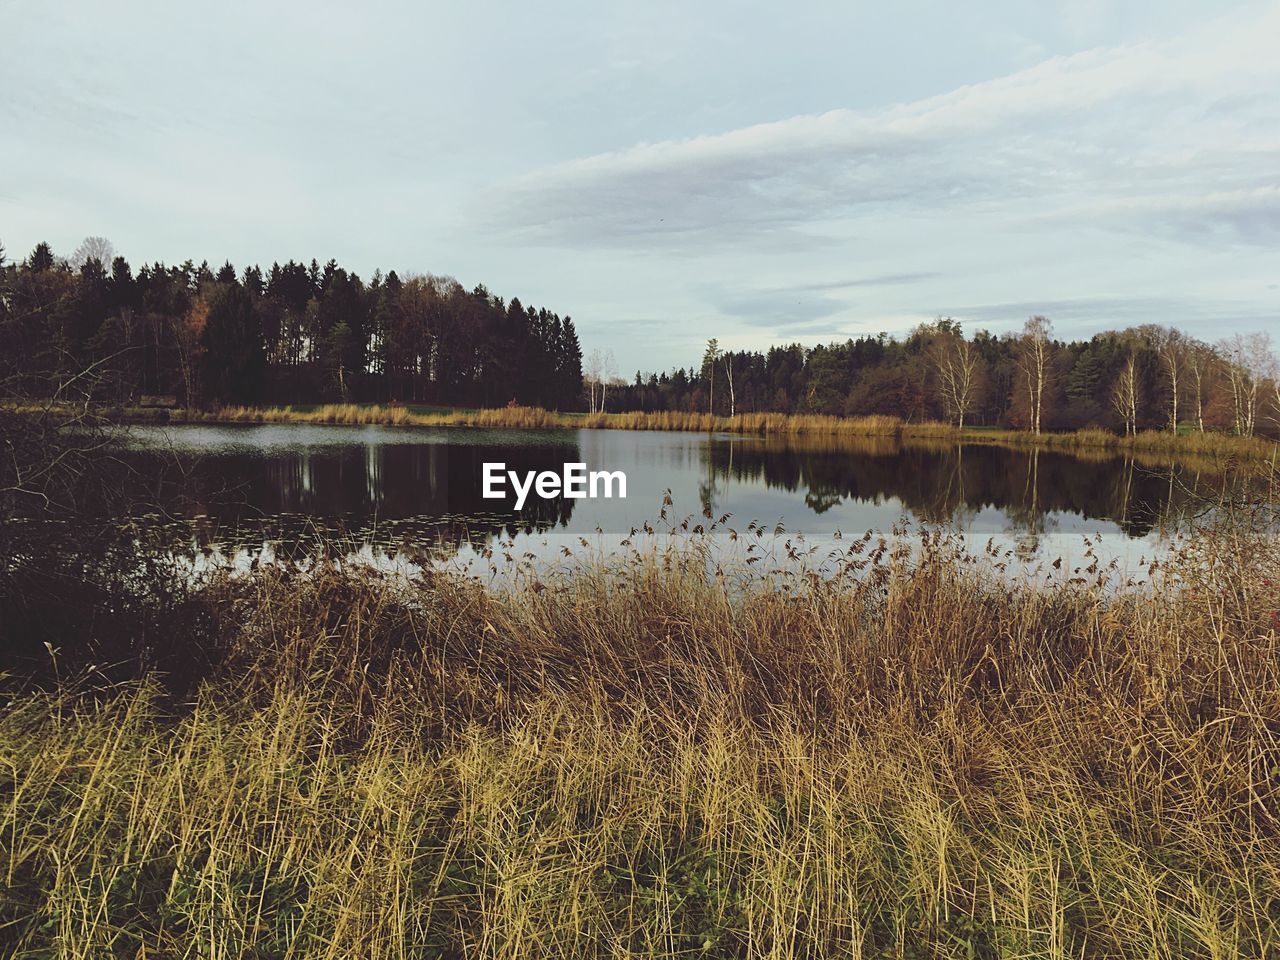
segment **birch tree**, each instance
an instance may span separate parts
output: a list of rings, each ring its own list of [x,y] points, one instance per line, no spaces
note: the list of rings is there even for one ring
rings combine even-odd
[[[1112,391],[1112,406],[1121,418],[1126,436],[1136,435],[1136,419],[1138,388],[1138,381],[1135,354],[1130,352],[1119,373]]]
[[[1176,329],[1156,327],[1152,340],[1169,388],[1169,432],[1176,434],[1179,417],[1180,379],[1187,359],[1188,345],[1186,338]]]
[[[971,412],[976,402],[980,381],[979,372],[981,359],[971,343],[958,333],[942,332],[934,339],[931,352],[943,405],[949,419],[955,419],[959,429],[963,430],[966,415]]]
[[[1051,374],[1050,363],[1052,347],[1052,322],[1044,316],[1034,315],[1026,322],[1016,348],[1017,365],[1022,375],[1027,396],[1032,430],[1037,436],[1041,433],[1045,391]]]
[[[729,415],[732,419],[736,414],[736,401],[733,371],[733,356],[732,352],[726,352],[723,356],[723,361],[725,369],[727,386],[729,391],[730,409]]]
[[[1218,359],[1213,348],[1199,341],[1192,343],[1187,353],[1186,363],[1196,426],[1199,433],[1205,433],[1204,410],[1205,397]]]
[[[600,385],[600,412],[605,412],[606,394],[608,385],[613,382],[618,382],[618,378],[615,357],[611,349],[604,352],[599,373]]]
[[[1268,350],[1261,362],[1261,374],[1269,388],[1268,392],[1271,407],[1269,418],[1275,426],[1280,427],[1280,360],[1274,352]]]
[[[1264,333],[1255,333],[1247,335],[1238,334],[1221,342],[1220,346],[1224,355],[1227,375],[1232,395],[1235,432],[1239,435],[1249,437],[1255,432],[1259,392],[1266,362],[1270,354],[1270,337]]]
[[[604,359],[598,348],[592,350],[584,366],[583,375],[589,394],[589,412],[593,414],[599,411],[597,404],[597,390],[600,389],[602,394]]]

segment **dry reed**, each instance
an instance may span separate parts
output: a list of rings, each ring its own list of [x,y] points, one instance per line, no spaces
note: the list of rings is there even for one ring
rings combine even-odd
[[[732,433],[763,436],[830,437],[886,437],[906,442],[943,441],[1039,447],[1069,451],[1100,451],[1154,455],[1271,460],[1277,456],[1277,442],[1263,437],[1242,437],[1219,432],[1172,434],[1165,431],[1144,431],[1130,437],[1097,428],[1035,434],[1028,431],[976,428],[959,429],[952,424],[932,421],[910,422],[891,416],[848,417],[751,413],[728,417],[678,411],[569,414],[528,407],[418,412],[404,406],[328,404],[312,408],[274,407],[225,407],[207,411],[190,410],[177,415],[180,420],[237,423],[290,423],[375,424],[434,427],[461,426],[525,429],[586,428]]]
[[[977,559],[950,542],[931,539],[914,559],[867,539],[850,545],[841,576],[774,581],[710,575],[696,545],[678,554],[645,553],[500,591],[444,574],[414,582],[325,566],[306,575],[274,568],[213,584],[206,599],[224,627],[220,669],[191,705],[176,710],[150,680],[91,699],[68,692],[12,696],[0,717],[0,942],[19,956],[455,957],[466,956],[1239,957],[1280,951],[1280,570],[1273,540],[1204,537],[1146,583],[1108,592],[1105,569],[1068,570],[1054,587],[1006,581],[997,556]]]

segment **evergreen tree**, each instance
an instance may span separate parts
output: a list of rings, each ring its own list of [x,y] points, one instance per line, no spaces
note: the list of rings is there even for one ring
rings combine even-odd
[[[583,392],[583,378],[582,349],[572,319],[566,315],[562,326],[561,334],[555,357],[555,371],[558,388],[557,405],[564,409],[576,409]]]
[[[331,270],[326,266],[327,281],[324,294],[319,301],[316,336],[319,347],[319,356],[328,386],[345,400],[350,398],[352,390],[365,370],[367,341],[368,307],[363,286],[359,277],[335,266]]]
[[[32,272],[39,273],[52,270],[55,262],[51,247],[46,242],[40,242],[34,249],[29,259],[29,267]]]
[[[251,403],[259,398],[264,383],[266,370],[266,354],[260,325],[250,294],[237,283],[218,288],[212,296],[200,340],[203,351],[201,366],[201,381],[204,400],[217,403]]]

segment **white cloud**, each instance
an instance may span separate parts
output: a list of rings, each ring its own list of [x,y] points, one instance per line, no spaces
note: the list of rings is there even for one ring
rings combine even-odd
[[[1103,200],[1064,213],[1043,217],[1042,223],[1091,223],[1108,227],[1162,235],[1191,242],[1238,243],[1268,247],[1280,242],[1280,186],[1272,185],[1199,194],[1142,195]]]
[[[488,214],[497,229],[559,244],[703,248],[748,243],[770,249],[782,232],[820,234],[825,224],[861,218],[978,211],[1007,216],[1011,225],[1106,208],[1105,225],[1159,230],[1188,241],[1208,233],[1250,243],[1274,237],[1274,211],[1258,216],[1209,197],[1267,198],[1280,160],[1280,125],[1274,107],[1280,88],[1280,59],[1274,55],[1274,38],[1280,35],[1280,5],[1272,4],[1213,22],[1191,36],[1106,48],[1051,59],[1007,76],[873,111],[838,110],[749,126],[720,134],[646,144],[567,162],[513,181],[498,193]],[[1173,215],[1188,197],[1197,210]]]

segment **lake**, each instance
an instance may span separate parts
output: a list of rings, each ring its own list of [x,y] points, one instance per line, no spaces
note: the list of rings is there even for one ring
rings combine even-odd
[[[1210,465],[1174,465],[1119,456],[1085,457],[988,445],[904,445],[889,439],[798,440],[731,435],[597,430],[538,431],[289,424],[132,426],[116,454],[128,482],[153,484],[140,522],[169,531],[196,556],[242,563],[328,540],[377,563],[424,552],[467,565],[498,549],[504,557],[553,560],[585,544],[609,552],[645,526],[680,535],[712,526],[720,534],[762,523],[771,537],[818,547],[845,537],[888,533],[899,527],[942,526],[984,545],[993,540],[1023,563],[1096,556],[1134,566],[1160,555],[1228,482]],[[559,471],[565,462],[583,462],[588,469],[626,472],[626,499],[542,499],[532,495],[520,511],[509,501],[481,498],[484,463],[503,462],[510,471]]]

